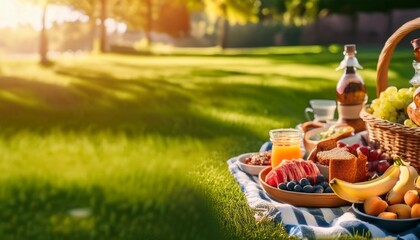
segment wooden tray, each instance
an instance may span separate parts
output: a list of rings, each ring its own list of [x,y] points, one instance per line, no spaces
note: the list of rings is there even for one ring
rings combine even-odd
[[[304,207],[336,207],[350,205],[352,204],[340,198],[334,193],[307,193],[287,191],[278,189],[271,186],[267,184],[264,180],[267,174],[271,171],[271,167],[267,167],[259,173],[259,180],[260,184],[266,193],[272,198],[277,201],[290,204],[295,206]]]

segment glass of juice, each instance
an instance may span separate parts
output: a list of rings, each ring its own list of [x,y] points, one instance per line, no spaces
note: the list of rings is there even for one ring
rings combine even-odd
[[[303,158],[303,152],[302,154],[301,144],[303,136],[303,132],[299,129],[287,128],[283,128],[281,129],[274,129],[269,131],[270,139],[273,145],[272,150],[271,160],[272,168],[274,168],[280,164],[282,160],[288,160],[299,159]]]

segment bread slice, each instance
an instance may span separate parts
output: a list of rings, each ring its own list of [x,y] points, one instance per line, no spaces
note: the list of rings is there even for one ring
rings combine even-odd
[[[325,139],[327,140],[323,140],[319,142],[318,142],[316,147],[319,151],[323,151],[330,150],[337,147],[337,140],[333,139]]]
[[[321,151],[317,153],[317,158],[319,162],[324,165],[329,165],[329,180],[335,178],[350,182],[356,182],[356,178],[358,166],[357,164],[358,158],[354,155],[348,152],[346,148],[341,148],[337,147],[327,151]]]
[[[357,161],[357,169],[355,178],[355,182],[359,182],[366,181],[367,169],[367,156],[365,156],[362,152],[358,151]]]
[[[333,139],[325,139],[327,140],[323,140],[317,143],[316,147],[309,153],[308,160],[312,160],[314,162],[319,162],[317,158],[317,154],[318,152],[330,150],[337,147],[337,141]],[[328,163],[324,164],[322,165],[328,165]],[[322,164],[321,162],[320,164]]]

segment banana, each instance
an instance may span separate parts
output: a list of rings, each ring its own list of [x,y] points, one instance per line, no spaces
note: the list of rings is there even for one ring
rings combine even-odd
[[[394,187],[397,182],[399,178],[400,172],[400,168],[395,165],[391,165],[381,176],[373,180],[357,183],[352,183],[335,178],[330,181],[330,185],[335,194],[344,200],[354,203],[358,202],[362,202],[366,199],[373,196],[379,196],[384,194],[390,191]]]
[[[397,159],[397,163],[400,164],[399,168],[400,170],[400,174],[399,179],[395,185],[388,193],[386,196],[386,199],[390,205],[401,203],[404,203],[404,195],[407,191],[416,189],[415,185],[416,183],[416,178],[419,176],[416,169],[403,161],[398,161]]]
[[[415,182],[415,186],[417,190],[420,190],[420,177],[418,177],[420,176],[416,177]]]

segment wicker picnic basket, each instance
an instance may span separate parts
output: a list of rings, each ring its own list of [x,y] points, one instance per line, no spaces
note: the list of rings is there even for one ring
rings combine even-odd
[[[379,142],[382,149],[398,155],[404,159],[410,161],[412,166],[414,166],[420,172],[420,127],[415,128],[377,118],[366,112],[364,108],[360,114],[360,116],[366,124],[367,132],[368,130],[369,141]],[[420,17],[406,23],[396,30],[390,38],[386,42],[379,57],[377,67],[376,91],[377,96],[388,87],[388,70],[391,59],[391,57],[396,46],[407,34],[417,29],[420,29]]]

